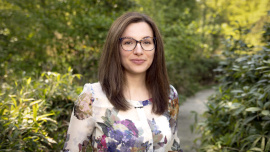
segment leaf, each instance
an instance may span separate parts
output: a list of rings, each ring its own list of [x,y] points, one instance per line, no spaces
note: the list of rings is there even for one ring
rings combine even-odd
[[[270,101],[266,102],[264,105],[264,109],[269,108],[270,110]]]
[[[261,108],[257,107],[249,107],[251,108],[247,108],[246,111],[250,112],[254,112],[262,110]]]
[[[265,151],[270,151],[270,138],[268,138],[268,142],[267,142],[265,147]]]
[[[38,108],[37,109],[37,104],[35,104],[32,106],[33,110],[33,120],[36,121],[37,119],[36,120],[37,116],[37,112]]]
[[[11,98],[15,107],[16,109],[17,107],[17,101],[13,98]]]
[[[29,106],[33,106],[32,105],[40,103],[40,102],[44,100],[37,100],[33,102],[31,102]]]
[[[22,101],[31,101],[36,100],[34,98],[31,98],[27,99],[22,99]]]
[[[257,99],[259,99],[258,103],[262,108],[263,104],[262,106],[262,101],[260,100],[264,100],[262,99],[266,97],[266,95],[265,97],[266,93],[262,94],[261,94],[259,98]]]
[[[245,57],[240,57],[235,60],[238,62],[240,62],[245,61],[249,58]]]
[[[46,117],[42,118],[38,118],[38,120],[42,120],[46,122],[46,121],[50,121],[56,124],[58,123],[53,119]]]
[[[267,82],[269,80],[265,79],[263,79],[257,82],[259,84],[263,84]]]
[[[263,66],[255,69],[258,70],[266,69],[270,68],[270,66]]]
[[[57,82],[59,82],[61,77],[61,75],[57,75]]]
[[[45,114],[37,117],[37,120],[43,119],[45,117],[50,116],[55,114],[53,113],[48,113],[50,114]]]
[[[244,108],[246,107],[242,106],[238,108],[233,112],[234,117],[235,116],[236,116],[240,114],[240,113],[246,109]]]
[[[243,151],[244,150],[246,146],[250,144],[251,143],[248,142],[244,143],[240,151]]]
[[[231,93],[243,93],[243,90],[232,90]]]
[[[265,137],[262,137],[261,145],[261,149],[264,150],[265,148]]]
[[[16,97],[16,95],[7,95],[12,98]]]
[[[268,110],[263,110],[262,109],[261,114],[266,116],[270,114],[270,111]]]
[[[53,138],[47,137],[46,138],[49,142],[50,143],[56,143],[56,142]]]
[[[68,70],[70,72],[74,71],[73,70],[69,65]]]
[[[31,78],[30,76],[27,80],[27,84],[28,86],[31,82]]]
[[[77,79],[81,79],[82,75],[80,74],[75,74],[72,76],[79,78]]]
[[[22,95],[23,91],[24,88],[22,86],[22,89],[20,91],[20,95]]]
[[[260,148],[255,147],[250,149],[251,150],[262,152],[262,149]]]
[[[222,95],[222,89],[223,88],[219,87],[219,91]]]
[[[259,136],[253,143],[251,147],[255,147],[256,146],[258,142],[262,137],[259,135]]]
[[[250,135],[246,138],[243,140],[252,141],[253,141],[257,138],[261,136],[262,135],[256,135],[258,134],[254,135]]]
[[[265,123],[264,121],[263,128],[269,127],[267,126],[270,125],[270,121],[266,121]]]
[[[243,125],[245,125],[257,117],[257,115],[254,115],[256,116],[246,118],[244,122],[243,121]]]

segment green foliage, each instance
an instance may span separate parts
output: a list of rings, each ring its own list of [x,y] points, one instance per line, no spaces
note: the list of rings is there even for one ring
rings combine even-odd
[[[199,34],[196,29],[200,25],[194,20],[198,19],[197,4],[195,0],[190,1],[176,0],[169,1],[165,0],[155,2],[148,0],[107,0],[103,1],[97,0],[75,0],[71,1],[61,0],[49,1],[41,0],[37,1],[15,0],[0,0],[0,82],[1,86],[0,95],[0,127],[1,131],[0,138],[0,151],[60,151],[64,143],[67,127],[73,104],[81,90],[77,88],[84,83],[97,81],[97,71],[100,52],[110,26],[115,19],[126,11],[140,11],[146,13],[155,19],[164,38],[168,70],[172,84],[178,88],[181,94],[188,95],[192,94],[205,79],[212,79],[213,75],[211,71],[215,66],[217,62],[203,56],[198,50],[200,45]],[[211,74],[205,74],[202,78],[197,75],[202,72]],[[83,75],[83,79],[73,79],[81,76],[76,73]]]
[[[210,83],[214,78],[214,73],[211,71],[216,68],[219,60],[211,55],[207,56],[201,51],[201,33],[197,30],[200,26],[200,18],[199,13],[200,7],[196,0],[191,0],[187,1],[183,0],[174,0],[166,1],[168,0],[153,1],[137,0],[139,5],[138,6],[138,10],[150,15],[155,20],[159,27],[161,31],[164,41],[167,69],[168,67],[168,72],[171,83],[175,86],[181,95],[189,96],[195,93],[200,87],[200,85]]]
[[[1,86],[0,95],[0,127],[1,131],[0,138],[0,151],[58,151],[62,148],[73,103],[81,89],[82,83],[97,81],[98,62],[101,50],[109,28],[113,21],[126,11],[139,11],[147,14],[155,20],[163,36],[169,77],[171,82],[179,92],[180,96],[191,95],[203,84],[207,84],[215,79],[212,69],[216,68],[219,60],[214,53],[222,47],[220,40],[228,33],[235,36],[240,30],[233,31],[234,28],[253,25],[254,29],[259,29],[260,23],[266,20],[265,15],[267,0],[257,1],[253,0],[237,1],[218,0],[214,2],[210,0],[161,0],[157,1],[145,0],[57,0],[51,1],[41,0],[37,1],[17,0],[0,0],[0,82]],[[267,70],[268,60],[260,58],[267,50],[267,46],[260,54],[244,55],[246,51],[251,50],[248,54],[252,54],[252,47],[239,40],[229,46],[225,53],[226,59],[219,69],[227,74],[220,78],[222,83],[220,92],[212,100],[222,99],[224,103],[239,103],[240,109],[245,107],[247,110],[240,110],[236,112],[248,118],[257,115],[251,122],[268,117],[267,104],[264,106],[265,99],[269,100],[265,89]],[[261,102],[252,102],[250,107],[239,101],[252,100],[251,90],[257,87],[255,91]],[[224,145],[233,135],[227,134],[222,140],[218,140],[213,146]],[[260,138],[256,136],[258,140],[255,145],[259,148],[257,144],[263,141],[269,143],[269,138],[265,136]],[[239,33],[249,33],[254,35],[254,30],[243,30]],[[236,117],[230,117],[228,121],[224,115],[224,122],[229,123]],[[219,103],[215,103],[214,107],[220,108]],[[269,34],[266,32],[264,37],[269,39]],[[248,121],[246,128],[252,128]],[[234,20],[239,20],[238,24],[234,24]],[[73,79],[82,75],[82,79]],[[225,91],[229,89],[237,91]],[[243,9],[234,8],[239,6]],[[249,133],[254,130],[248,129]],[[259,17],[251,16],[255,14]],[[243,21],[247,17],[247,22]],[[242,99],[241,94],[245,94]],[[236,92],[240,90],[245,92]],[[237,144],[241,144],[240,140]]]
[[[24,77],[16,81],[2,84],[0,94],[0,128],[1,132],[0,137],[0,151],[13,151],[17,150],[24,151],[48,151],[53,149],[59,151],[62,147],[65,138],[64,137],[66,133],[67,122],[62,120],[67,120],[71,113],[71,111],[67,110],[72,108],[73,102],[76,98],[77,94],[81,91],[72,85],[72,82],[75,77],[80,78],[80,75],[71,75],[72,69],[68,73],[63,75],[53,72],[45,72],[36,80],[31,77]]]
[[[179,89],[181,94],[186,95],[192,95],[204,80],[213,80],[213,74],[205,75],[204,78],[198,77],[200,71],[208,72],[215,68],[217,64],[216,60],[210,57],[206,58],[200,51],[200,34],[197,29],[199,28],[199,7],[195,0],[190,1],[180,0],[173,0],[171,1],[163,0],[155,2],[148,0],[131,0],[125,1],[117,0],[101,1],[97,0],[51,1],[33,1],[29,2],[24,0],[0,0],[0,20],[2,21],[0,25],[0,58],[1,66],[4,70],[0,70],[0,81],[6,81],[6,75],[20,75],[25,72],[30,76],[36,76],[45,71],[56,71],[60,73],[64,73],[68,67],[72,67],[74,73],[78,73],[85,76],[80,80],[80,84],[97,81],[98,67],[100,52],[110,26],[115,19],[123,13],[127,11],[138,11],[143,12],[153,17],[161,30],[164,40],[168,69],[171,83]],[[201,62],[204,62],[207,67],[201,67]]]
[[[200,29],[202,36],[202,47],[205,53],[210,54],[214,52],[219,52],[223,50],[222,40],[226,37],[231,35],[237,39],[245,39],[245,42],[250,43],[254,45],[262,45],[260,42],[262,30],[265,21],[269,20],[268,14],[270,2],[269,0],[243,0],[239,1],[229,0],[198,0],[199,5],[201,10],[201,23]],[[238,28],[240,27],[248,27],[249,29],[245,31],[239,31]],[[246,32],[245,37],[241,37],[241,33],[240,35],[239,32]]]
[[[207,106],[208,110],[205,114],[207,120],[199,126],[202,132],[202,146],[201,151],[211,152],[212,151],[227,151],[234,152],[258,151],[263,152],[270,151],[270,69],[270,49],[269,40],[270,23],[265,26],[264,40],[267,44],[260,52],[249,52],[253,49],[251,48],[241,40],[230,40],[227,45],[228,49],[223,53],[225,60],[220,62],[219,68],[216,70],[220,72],[220,78],[219,76],[220,83],[219,90],[214,95],[210,97]]]
[[[51,1],[33,1],[29,2],[24,0],[0,0],[0,18],[1,22],[0,27],[0,62],[5,64],[8,69],[12,69],[18,73],[25,70],[27,74],[34,70],[34,72],[39,74],[43,71],[57,71],[63,73],[68,67],[72,67],[75,73],[82,74],[91,80],[97,80],[97,69],[100,50],[106,37],[107,32],[112,22],[121,14],[135,4],[130,1],[112,0],[108,1],[88,0],[60,1],[61,0]],[[1,71],[0,77],[6,74]]]

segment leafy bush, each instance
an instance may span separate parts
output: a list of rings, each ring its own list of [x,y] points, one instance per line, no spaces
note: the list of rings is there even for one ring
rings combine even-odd
[[[11,0],[0,0],[0,19],[2,22],[0,25],[0,67],[4,70],[0,70],[0,82],[4,81],[6,73],[12,70],[14,75],[21,75],[22,70],[26,72],[28,77],[30,72],[33,75],[39,75],[44,71],[56,71],[60,73],[64,73],[68,67],[72,67],[74,73],[78,73],[84,76],[80,81],[80,85],[89,82],[97,81],[98,75],[98,63],[101,50],[110,26],[115,19],[126,11],[136,11],[145,13],[151,16],[155,20],[159,27],[164,38],[166,58],[168,62],[168,71],[172,83],[179,91],[180,95],[191,95],[197,90],[201,83],[200,75],[202,71],[211,71],[213,66],[210,63],[211,58],[206,58],[202,49],[201,34],[198,30],[200,28],[199,13],[200,8],[199,3],[195,0],[167,0],[155,1],[135,0],[111,0],[107,1],[93,0],[85,0],[65,1],[61,0],[53,1],[43,1]],[[211,75],[205,79],[213,80]],[[13,79],[13,74],[12,76],[6,79]],[[200,67],[205,64],[210,66]]]
[[[61,73],[70,67],[74,68],[74,73],[78,73],[82,74],[87,78],[86,82],[97,79],[97,69],[100,50],[103,44],[112,21],[129,8],[135,5],[133,1],[129,0],[124,1],[120,0],[101,1],[97,0],[53,1],[38,1],[18,0],[0,0],[0,18],[1,22],[0,27],[0,64],[4,63],[10,69],[12,69],[18,73],[18,71],[25,71],[28,73],[34,71],[39,74],[43,71],[57,71]],[[4,75],[4,71],[0,70],[0,79]]]
[[[68,73],[63,75],[53,72],[45,72],[36,80],[32,80],[31,76],[30,78],[23,77],[19,80],[12,83],[3,83],[1,87],[0,98],[0,131],[1,129],[0,138],[0,151],[13,151],[17,150],[24,151],[44,151],[55,150],[59,151],[62,147],[64,141],[67,127],[67,122],[62,120],[67,120],[71,113],[68,109],[72,109],[71,106],[77,95],[81,91],[71,84],[75,77],[80,78],[80,75],[71,75],[72,70],[70,68]]]
[[[234,152],[258,151],[263,152],[270,151],[270,72],[270,41],[269,36],[270,26],[267,24],[264,35],[265,41],[268,44],[258,52],[252,52],[252,45],[251,47],[240,40],[231,40],[232,43],[228,44],[228,49],[224,52],[225,60],[221,62],[219,68],[216,70],[220,72],[219,79],[221,83],[217,92],[209,98],[207,105],[208,111],[204,114],[207,118],[205,122],[199,125],[199,128],[202,133],[202,144],[201,151],[211,152],[214,151],[227,151]]]

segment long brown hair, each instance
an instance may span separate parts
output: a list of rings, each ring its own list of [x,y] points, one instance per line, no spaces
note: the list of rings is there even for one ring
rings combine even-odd
[[[117,19],[112,25],[108,33],[101,57],[99,65],[99,81],[101,85],[102,89],[111,103],[116,109],[125,111],[129,109],[130,107],[123,94],[123,90],[125,83],[125,79],[124,70],[121,64],[120,51],[120,39],[124,31],[128,25],[132,23],[145,22],[152,28],[154,36],[156,39],[156,44],[154,58],[152,64],[149,68],[146,73],[146,85],[149,91],[152,96],[152,104],[153,106],[152,111],[156,114],[162,114],[166,111],[168,107],[169,93],[169,84],[165,62],[164,49],[163,42],[159,31],[156,25],[151,18],[144,14],[139,13],[135,12],[128,12]]]

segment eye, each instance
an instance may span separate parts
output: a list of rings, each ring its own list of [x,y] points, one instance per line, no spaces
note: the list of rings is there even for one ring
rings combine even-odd
[[[148,45],[152,44],[153,42],[150,40],[145,40],[144,39],[143,44]]]
[[[133,43],[134,43],[132,39],[125,39],[122,41],[122,45],[133,45]]]
[[[123,43],[125,44],[123,45],[131,45],[132,43],[132,41],[127,41]]]

